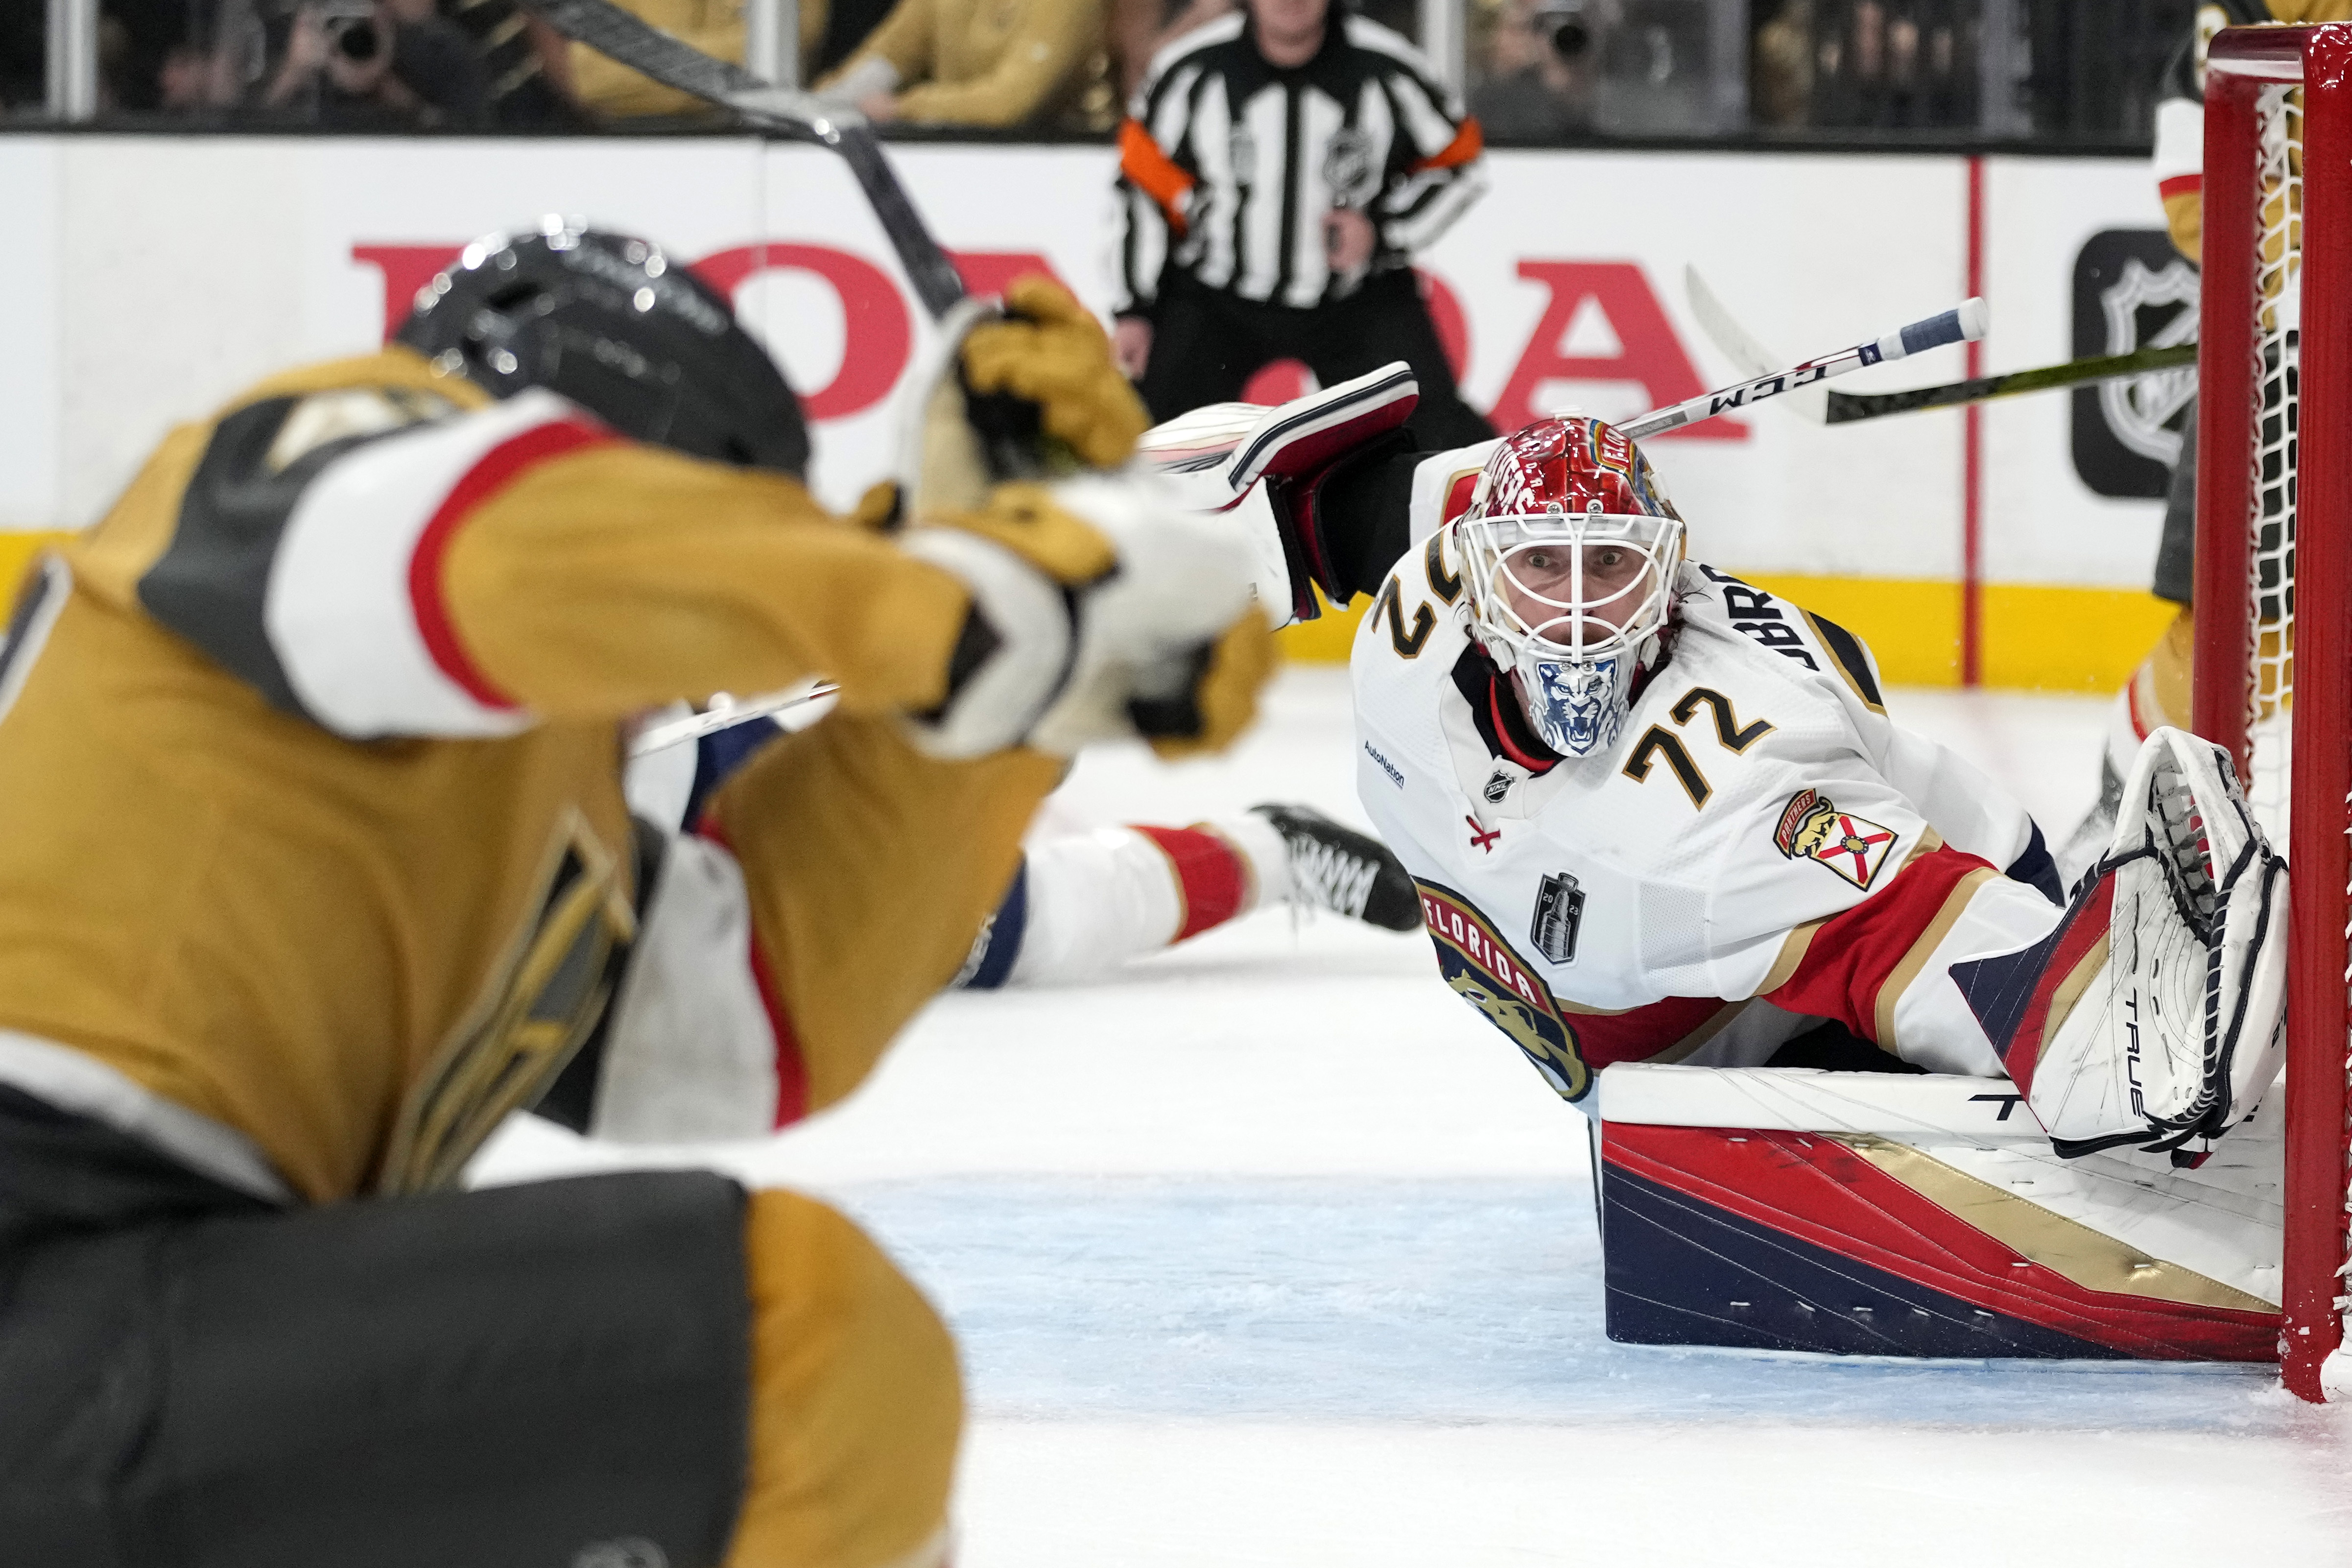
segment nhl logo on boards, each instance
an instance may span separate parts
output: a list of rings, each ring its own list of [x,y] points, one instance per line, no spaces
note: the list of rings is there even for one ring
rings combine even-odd
[[[1898,835],[1878,824],[1839,810],[1829,798],[1809,787],[1794,794],[1781,814],[1774,834],[1776,847],[1786,858],[1806,858],[1822,865],[1859,888],[1868,889],[1885,862]]]
[[[1531,923],[1530,941],[1539,952],[1551,963],[1564,965],[1574,962],[1586,897],[1573,874],[1562,872],[1546,875],[1540,883]]]

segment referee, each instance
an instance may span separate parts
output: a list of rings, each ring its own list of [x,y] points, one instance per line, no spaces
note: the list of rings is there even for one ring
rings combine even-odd
[[[1409,426],[1425,449],[1487,440],[1493,428],[1461,399],[1409,263],[1481,195],[1479,126],[1434,79],[1427,61],[1396,33],[1336,8],[1335,0],[1246,0],[1245,8],[1185,35],[1160,54],[1121,128],[1122,288],[1115,340],[1120,361],[1158,420],[1239,395],[1249,376],[1271,360],[1298,358],[1328,386],[1402,358],[1416,372],[1422,398]]]

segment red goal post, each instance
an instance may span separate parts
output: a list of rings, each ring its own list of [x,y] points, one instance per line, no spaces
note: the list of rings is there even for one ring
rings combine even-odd
[[[2352,1399],[2352,1351],[2344,1351],[2352,1155],[2347,1090],[2352,1058],[2352,994],[2347,994],[2347,830],[2352,830],[2352,25],[2230,28],[2212,39],[2205,90],[2193,721],[2197,731],[2232,750],[2258,812],[2291,866],[2282,1370],[2287,1387],[2305,1399]]]

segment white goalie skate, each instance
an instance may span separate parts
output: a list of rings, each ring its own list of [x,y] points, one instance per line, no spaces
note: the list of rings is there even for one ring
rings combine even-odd
[[[2147,741],[2124,787],[2116,829],[2100,860],[2084,876],[2035,989],[2047,1007],[2048,1026],[2022,1032],[2004,1055],[2032,1109],[2063,1156],[2130,1144],[2150,1151],[2193,1151],[2244,1119],[2278,1074],[2283,1056],[2286,868],[2248,808],[2226,752],[2176,729],[2159,728]]]

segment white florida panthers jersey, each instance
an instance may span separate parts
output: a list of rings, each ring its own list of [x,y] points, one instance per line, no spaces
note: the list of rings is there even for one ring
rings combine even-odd
[[[2030,815],[1981,773],[1952,752],[1888,721],[1870,653],[1852,634],[1765,591],[1697,563],[1683,566],[1672,654],[1639,693],[1616,743],[1589,758],[1557,760],[1533,741],[1510,691],[1472,641],[1464,575],[1450,530],[1436,528],[1435,495],[1416,494],[1416,544],[1397,564],[1360,626],[1352,653],[1360,796],[1381,834],[1415,877],[1444,978],[1521,1047],[1563,1097],[1582,1099],[1599,1068],[1625,1059],[1753,1065],[1816,1018],[1838,1018],[1862,1037],[1937,1071],[2000,1071],[1942,966],[1959,952],[2032,942],[2055,917],[2056,878]]]

